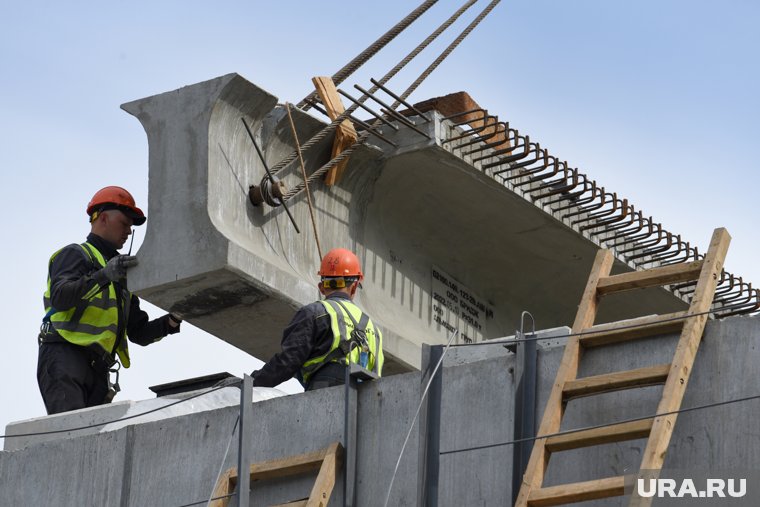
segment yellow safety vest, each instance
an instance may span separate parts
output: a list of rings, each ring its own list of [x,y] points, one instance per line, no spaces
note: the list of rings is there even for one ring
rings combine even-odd
[[[333,335],[333,341],[329,350],[321,356],[309,359],[301,368],[301,374],[304,385],[308,384],[309,378],[322,366],[330,362],[335,362],[340,364],[359,363],[360,347],[355,346],[352,337],[352,333],[356,327],[363,328],[366,335],[369,355],[367,369],[374,371],[380,377],[384,359],[382,348],[382,335],[379,329],[375,327],[368,315],[364,314],[359,307],[349,301],[343,300],[339,301],[327,299],[320,302],[324,307],[331,320],[331,328]],[[347,354],[350,346],[351,353]],[[355,320],[357,326],[353,325]]]
[[[96,344],[109,354],[117,353],[121,363],[127,369],[130,365],[128,346],[125,334],[131,295],[126,289],[122,289],[123,296],[120,301],[117,295],[115,283],[110,283],[102,288],[97,285],[85,294],[77,305],[65,310],[53,309],[51,301],[51,279],[48,273],[47,289],[44,295],[45,310],[51,324],[58,334],[68,342],[85,347]],[[80,245],[86,255],[97,269],[107,265],[101,253],[92,244],[84,243]],[[125,325],[120,337],[118,335],[119,313],[124,315]],[[59,250],[51,256],[50,265],[61,250]],[[124,305],[120,313],[119,304]]]

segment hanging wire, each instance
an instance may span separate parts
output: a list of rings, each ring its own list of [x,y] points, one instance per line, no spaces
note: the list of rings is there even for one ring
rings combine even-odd
[[[453,454],[475,450],[479,450],[510,445],[561,436],[592,430],[605,428],[622,424],[663,417],[728,405],[730,404],[741,403],[760,399],[760,394],[751,396],[694,406],[671,411],[617,421],[616,422],[584,427],[570,430],[566,430],[550,434],[522,438],[494,444],[490,444],[440,452],[441,455]]]
[[[198,505],[209,504],[213,501],[229,498],[236,496],[236,492],[224,495],[214,497],[208,500],[202,500],[190,503],[180,505],[179,507],[190,507]]]
[[[220,478],[221,477],[224,466],[230,447],[238,426],[240,419],[240,415],[238,414],[235,420],[232,431],[228,440],[225,452],[221,461],[218,473],[214,482],[212,486],[212,490],[209,496],[208,505],[214,500],[213,493]]]
[[[458,330],[454,330],[449,338],[448,342],[430,376],[421,397],[420,402],[413,418],[399,454],[391,479],[385,499],[384,507],[387,507],[392,489],[393,483],[397,474],[404,451],[421,409],[433,380],[453,340],[458,333]]]
[[[304,182],[307,197],[307,201],[313,228],[315,237],[316,244],[320,262],[323,257],[321,248],[319,238],[312,200],[308,185],[308,181],[299,141],[294,122],[292,117],[291,110],[292,105],[286,102],[285,106],[288,116],[291,129],[299,159],[301,171]]]

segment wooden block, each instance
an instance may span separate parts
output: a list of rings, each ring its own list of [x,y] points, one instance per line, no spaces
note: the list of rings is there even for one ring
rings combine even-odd
[[[484,142],[492,145],[492,149],[497,150],[508,149],[511,145],[507,133],[503,126],[499,126],[496,117],[490,116],[486,117],[481,110],[482,108],[464,91],[430,99],[413,105],[419,112],[426,112],[432,110],[438,110],[445,118],[460,113],[465,113],[451,119],[457,123],[467,123],[475,130],[480,129],[479,136],[485,138]],[[414,114],[413,110],[407,110],[402,114]]]
[[[345,109],[335,86],[331,78],[325,76],[313,77],[312,80],[329,117],[333,121],[345,111]],[[348,119],[344,119],[340,124],[336,130],[336,134],[332,149],[331,158],[333,159],[346,149],[355,143],[358,138],[357,133],[352,123]],[[347,158],[331,168],[326,174],[324,180],[327,185],[331,186],[338,182],[348,162]]]

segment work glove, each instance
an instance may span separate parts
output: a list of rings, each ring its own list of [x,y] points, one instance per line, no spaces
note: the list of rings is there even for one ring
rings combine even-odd
[[[100,270],[102,277],[112,282],[118,281],[126,277],[127,269],[137,265],[138,261],[136,256],[122,255],[117,255],[110,259],[107,263],[105,267]]]

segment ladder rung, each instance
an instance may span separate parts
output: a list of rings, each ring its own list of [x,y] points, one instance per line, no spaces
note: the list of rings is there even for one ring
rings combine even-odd
[[[625,486],[625,476],[614,477],[548,487],[532,491],[528,499],[528,505],[535,507],[546,507],[590,500],[600,499],[623,495]]]
[[[702,269],[703,261],[698,260],[687,263],[675,264],[639,271],[604,277],[599,280],[597,287],[597,294],[602,295],[636,289],[657,286],[667,285],[673,283],[698,279]]]
[[[594,326],[583,330],[579,340],[581,345],[585,347],[592,347],[604,345],[679,331],[684,326],[684,321],[688,316],[688,312],[683,311],[662,315],[645,317]]]
[[[546,439],[545,449],[550,452],[556,452],[591,446],[637,439],[644,438],[648,436],[655,418],[640,420],[600,427],[552,437]]]
[[[637,387],[661,384],[665,382],[668,376],[671,365],[667,364],[660,365],[587,377],[566,382],[563,391],[563,400],[568,400],[576,397]]]

